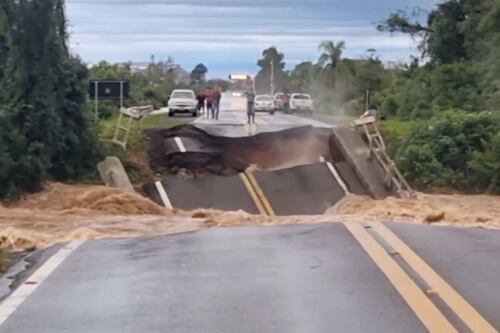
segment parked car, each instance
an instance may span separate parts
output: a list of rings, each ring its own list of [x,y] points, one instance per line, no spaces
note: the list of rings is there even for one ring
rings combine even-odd
[[[302,112],[308,115],[312,115],[313,111],[313,101],[310,95],[306,94],[292,94],[290,100],[290,111],[293,113],[298,112]]]
[[[256,112],[269,112],[273,116],[275,112],[275,108],[273,99],[274,98],[269,95],[256,95],[254,103],[254,107]]]
[[[196,93],[192,90],[178,90],[173,91],[168,102],[169,116],[173,116],[177,113],[191,113],[194,118],[198,115],[197,108],[198,101],[196,98]]]
[[[273,101],[275,108],[275,110],[283,110],[284,104],[284,102],[283,98],[284,94],[282,93],[277,93],[274,95],[274,99]]]

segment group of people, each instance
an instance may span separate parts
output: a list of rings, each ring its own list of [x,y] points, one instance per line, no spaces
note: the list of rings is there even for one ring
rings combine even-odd
[[[197,110],[199,112],[205,110],[206,112],[207,118],[210,118],[214,120],[218,120],[219,118],[220,107],[221,97],[221,87],[216,87],[197,94],[197,99],[198,103]]]

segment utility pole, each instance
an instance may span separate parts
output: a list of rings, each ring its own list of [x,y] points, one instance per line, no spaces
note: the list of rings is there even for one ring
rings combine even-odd
[[[274,84],[274,59],[272,59],[271,62],[271,75],[270,84],[271,92],[271,96],[274,96],[275,87]]]
[[[367,111],[370,107],[370,100],[371,94],[369,89],[366,89],[365,92],[365,111]]]

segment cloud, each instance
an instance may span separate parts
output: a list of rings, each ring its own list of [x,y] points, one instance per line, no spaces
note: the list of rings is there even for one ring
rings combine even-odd
[[[182,65],[188,69],[200,62],[205,63],[209,69],[209,76],[219,75],[225,77],[227,73],[234,71],[257,72],[256,62],[264,49],[272,45],[277,46],[286,56],[290,67],[303,60],[314,61],[318,55],[318,44],[324,40],[347,41],[346,56],[355,57],[366,54],[366,49],[375,48],[382,57],[391,60],[404,60],[415,51],[415,44],[405,36],[390,37],[375,30],[374,23],[395,9],[410,6],[409,0],[387,0],[382,2],[369,0],[310,0],[306,1],[290,0],[140,0],[67,0],[67,10],[69,18],[72,50],[89,62],[96,62],[100,60],[117,61],[146,61],[152,53],[159,59],[173,56]],[[429,9],[436,1],[422,0],[419,5]]]

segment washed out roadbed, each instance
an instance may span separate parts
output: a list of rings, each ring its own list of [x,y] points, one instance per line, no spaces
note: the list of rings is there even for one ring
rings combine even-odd
[[[462,227],[476,227],[500,229],[500,196],[472,195],[435,195],[419,194],[415,200],[393,198],[377,201],[366,197],[349,196],[327,211],[324,215],[304,216],[266,217],[249,214],[245,212],[227,212],[212,210],[199,210],[188,212],[165,209],[136,193],[101,186],[69,185],[55,183],[47,185],[46,190],[38,194],[29,196],[21,201],[7,205],[0,205],[0,247],[12,251],[19,251],[44,248],[61,242],[84,239],[119,238],[172,234],[216,227],[234,227],[248,225],[263,225],[379,221],[396,221],[408,223],[430,223],[438,225],[450,225]]]

